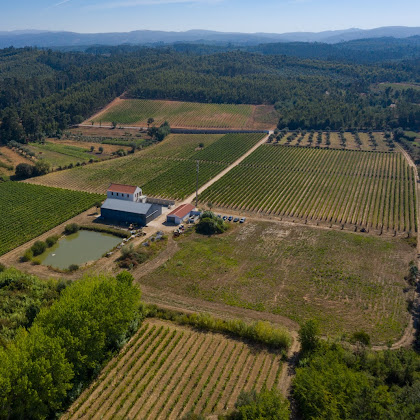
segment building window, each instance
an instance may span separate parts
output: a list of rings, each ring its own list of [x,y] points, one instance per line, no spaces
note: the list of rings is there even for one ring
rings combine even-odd
[[[113,191],[112,194],[111,192],[112,196],[114,195]]]

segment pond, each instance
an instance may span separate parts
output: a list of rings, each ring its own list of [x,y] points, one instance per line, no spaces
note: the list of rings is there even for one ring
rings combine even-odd
[[[44,265],[50,266],[61,269],[66,269],[72,264],[82,265],[87,262],[99,259],[104,254],[122,242],[122,238],[117,237],[112,234],[81,230],[76,233],[66,236],[60,240],[53,246],[47,250],[37,258]]]

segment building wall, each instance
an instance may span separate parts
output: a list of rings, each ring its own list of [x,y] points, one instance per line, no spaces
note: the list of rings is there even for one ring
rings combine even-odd
[[[101,216],[106,219],[124,223],[135,223],[144,226],[147,224],[146,215],[131,213],[108,209],[101,209]]]
[[[101,216],[105,219],[125,223],[135,223],[142,226],[146,226],[150,222],[162,214],[162,207],[158,205],[153,205],[150,209],[147,215],[121,211],[108,209],[101,209]]]
[[[116,192],[107,191],[107,197],[113,199],[119,199],[127,201],[139,201],[140,197],[142,197],[142,190],[139,188],[137,188],[134,194],[131,194]]]

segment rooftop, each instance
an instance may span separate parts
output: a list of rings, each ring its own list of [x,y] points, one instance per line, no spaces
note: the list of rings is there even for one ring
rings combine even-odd
[[[134,193],[138,187],[129,185],[117,184],[112,183],[108,189],[108,191],[113,192],[125,193],[130,194],[134,194]]]
[[[153,204],[147,203],[141,203],[116,199],[107,198],[101,208],[106,209],[132,213],[139,214],[147,214],[150,210]]]
[[[195,206],[191,204],[183,204],[168,214],[168,216],[173,215],[182,218],[186,216],[188,214],[193,210],[195,209]]]

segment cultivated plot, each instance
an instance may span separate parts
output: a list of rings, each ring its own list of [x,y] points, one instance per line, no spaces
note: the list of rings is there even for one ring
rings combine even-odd
[[[260,390],[264,387],[270,388],[277,387],[281,371],[281,360],[278,354],[268,352],[262,348],[252,347],[241,341],[229,339],[219,334],[203,333],[157,320],[148,320],[120,353],[105,368],[95,383],[85,391],[62,418],[66,420],[71,419],[106,419],[110,418],[133,419],[180,419],[189,412],[208,414],[220,414],[232,409],[241,390]]]
[[[278,140],[274,139],[272,143],[274,144],[296,146],[327,148],[346,150],[373,151],[380,151],[385,152],[394,150],[392,149],[386,140],[383,133],[376,132],[372,133],[372,137],[367,133],[354,133],[347,132],[343,133],[335,132],[329,132],[315,131],[311,132],[303,131],[299,133],[295,132],[288,132]]]
[[[14,182],[5,182],[0,184],[0,255],[5,253],[17,247],[49,230],[93,206],[102,196],[78,192]]]
[[[414,172],[400,153],[361,152],[353,151],[327,150],[267,145],[263,145],[253,153],[239,165],[201,194],[199,198],[202,203],[212,202],[214,206],[257,212],[262,214],[328,222],[343,225],[356,225],[360,228],[402,232],[417,232],[417,215]]]
[[[141,186],[148,195],[177,199],[181,199],[194,192],[196,185],[196,160],[200,160],[199,181],[199,186],[204,184],[224,169],[228,164],[233,162],[263,138],[264,134],[228,134],[224,136],[206,135],[193,135],[187,139],[185,135],[171,135],[161,143],[133,155],[63,171],[51,173],[45,176],[31,179],[26,182],[44,185],[98,193],[105,193],[111,182],[137,185]]]
[[[272,106],[239,105],[231,104],[213,104],[186,102],[154,100],[129,99],[115,101],[103,111],[89,119],[86,123],[92,122],[105,125],[115,122],[121,125],[146,127],[148,118],[154,118],[154,124],[159,125],[166,121],[173,127],[191,128],[238,129],[266,129],[276,126],[278,119],[278,115]]]

